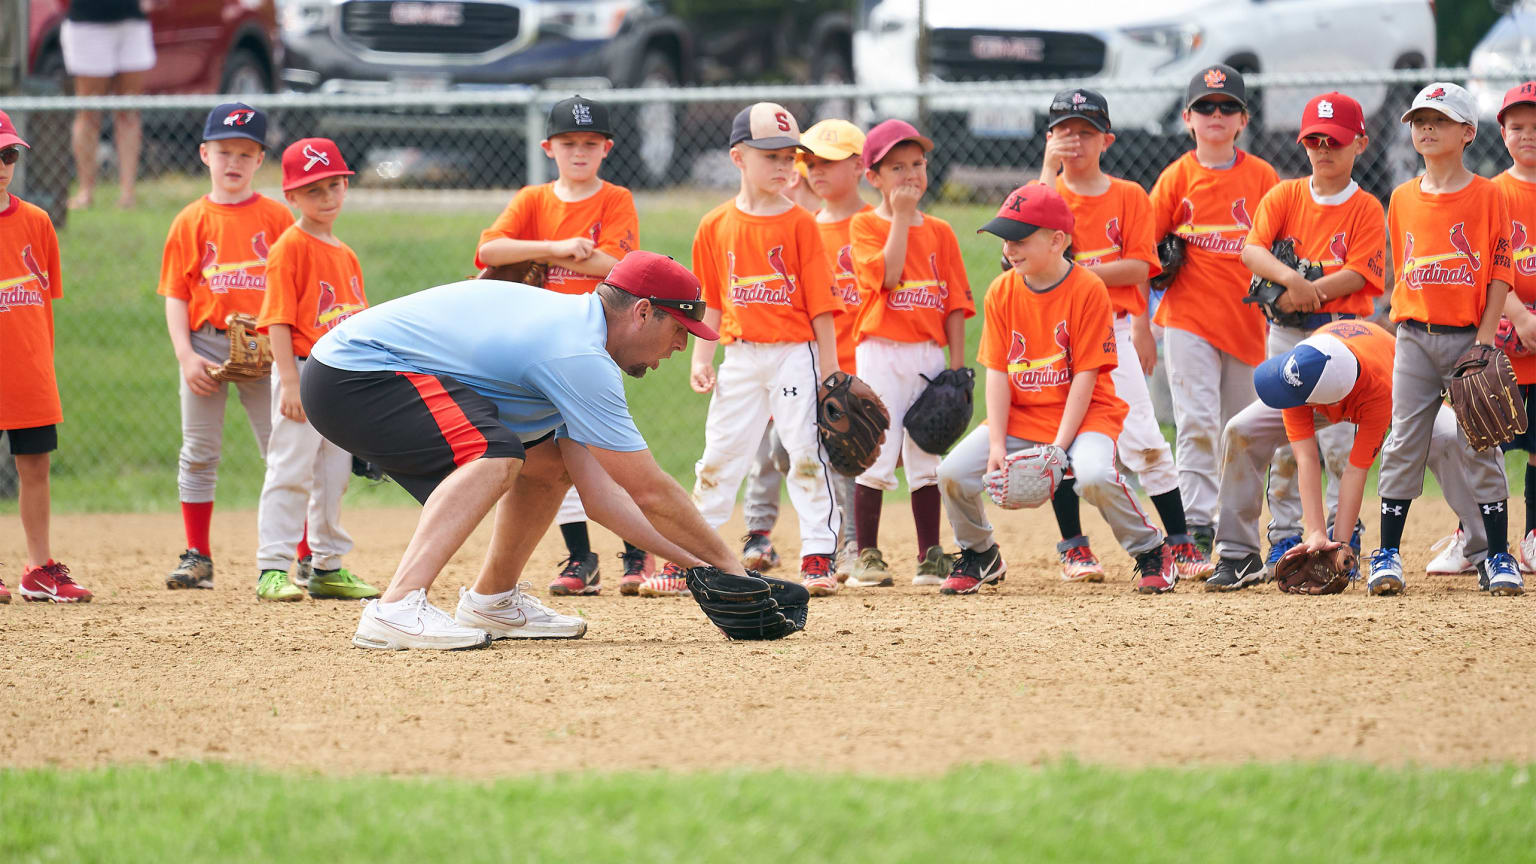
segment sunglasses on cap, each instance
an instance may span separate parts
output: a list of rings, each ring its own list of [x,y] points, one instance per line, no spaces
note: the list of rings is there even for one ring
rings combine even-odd
[[[676,310],[692,320],[697,321],[703,321],[706,304],[702,299],[694,300],[668,299],[650,296],[645,298],[655,306]]]
[[[1341,149],[1351,142],[1342,142],[1328,135],[1319,133],[1304,137],[1302,141],[1303,145],[1308,149],[1314,150],[1326,147],[1329,149]]]
[[[9,165],[14,165],[18,160],[21,154],[21,148],[18,146],[13,146],[0,150],[0,164]]]
[[[1189,110],[1197,114],[1209,116],[1215,114],[1219,111],[1222,115],[1229,116],[1238,114],[1246,110],[1240,102],[1229,100],[1220,101],[1202,100],[1196,102],[1189,106]]]

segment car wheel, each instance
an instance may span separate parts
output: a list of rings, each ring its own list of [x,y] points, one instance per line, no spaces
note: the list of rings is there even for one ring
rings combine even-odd
[[[678,103],[655,102],[623,105],[617,114],[615,151],[609,157],[614,167],[612,173],[622,185],[643,188],[659,187],[672,183],[685,174],[684,151],[679,133],[682,113]],[[643,57],[637,86],[644,88],[675,88],[681,80],[671,56],[659,51],[650,51]]]
[[[228,56],[221,81],[221,92],[228,94],[262,94],[272,92],[270,79],[262,60],[253,52],[248,49],[238,49]]]

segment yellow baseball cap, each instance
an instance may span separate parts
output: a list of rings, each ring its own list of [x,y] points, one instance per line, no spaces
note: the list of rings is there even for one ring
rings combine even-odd
[[[861,155],[866,135],[853,123],[840,119],[825,119],[811,126],[800,136],[800,143],[816,156],[831,161],[839,161]],[[807,172],[802,151],[796,151],[797,170],[804,176]]]

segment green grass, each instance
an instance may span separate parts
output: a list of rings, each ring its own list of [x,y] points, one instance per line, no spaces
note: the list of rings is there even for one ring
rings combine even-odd
[[[1273,862],[1536,861],[1529,766],[1437,769],[1320,764],[1118,770],[1066,762],[1035,768],[983,766],[925,779],[745,772],[694,774],[592,774],[506,779],[484,784],[450,779],[343,778],[270,773],[206,764],[106,768],[84,772],[0,771],[0,860],[11,862],[208,861],[457,862],[526,861],[872,861],[876,862],[999,861]]]
[[[181,176],[142,183],[139,208],[129,213],[105,206],[73,213],[60,237],[65,296],[56,306],[56,361],[65,415],[52,475],[54,506],[59,511],[138,511],[175,509],[176,458],[180,440],[176,367],[165,330],[163,299],[155,294],[165,233],[177,210],[206,190],[206,181]],[[364,267],[366,289],[373,304],[469,275],[476,238],[506,202],[497,200],[451,209],[350,207],[336,227],[339,235],[355,249]],[[702,429],[708,400],[687,387],[687,356],[682,353],[630,388],[633,412],[663,467],[691,488],[693,464],[702,451]],[[710,191],[640,197],[642,246],[688,261],[698,218],[729,194]],[[263,470],[241,408],[228,409],[218,497],[221,506],[252,507],[259,493]],[[985,207],[941,205],[934,212],[955,224],[978,295],[998,270],[996,240],[973,233],[991,214]],[[348,505],[410,503],[408,495],[393,485],[351,490]],[[271,190],[277,182],[273,163],[259,176],[258,189]],[[981,327],[977,316],[968,333],[968,353],[973,354]],[[14,502],[0,502],[0,511],[14,508]]]

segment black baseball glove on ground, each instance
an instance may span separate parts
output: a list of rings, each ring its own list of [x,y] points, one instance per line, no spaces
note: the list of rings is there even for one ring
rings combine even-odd
[[[747,577],[733,575],[714,567],[704,566],[686,570],[685,580],[694,599],[712,622],[731,640],[777,640],[803,629],[806,625],[810,595],[806,588],[797,583],[761,576],[750,570]]]

